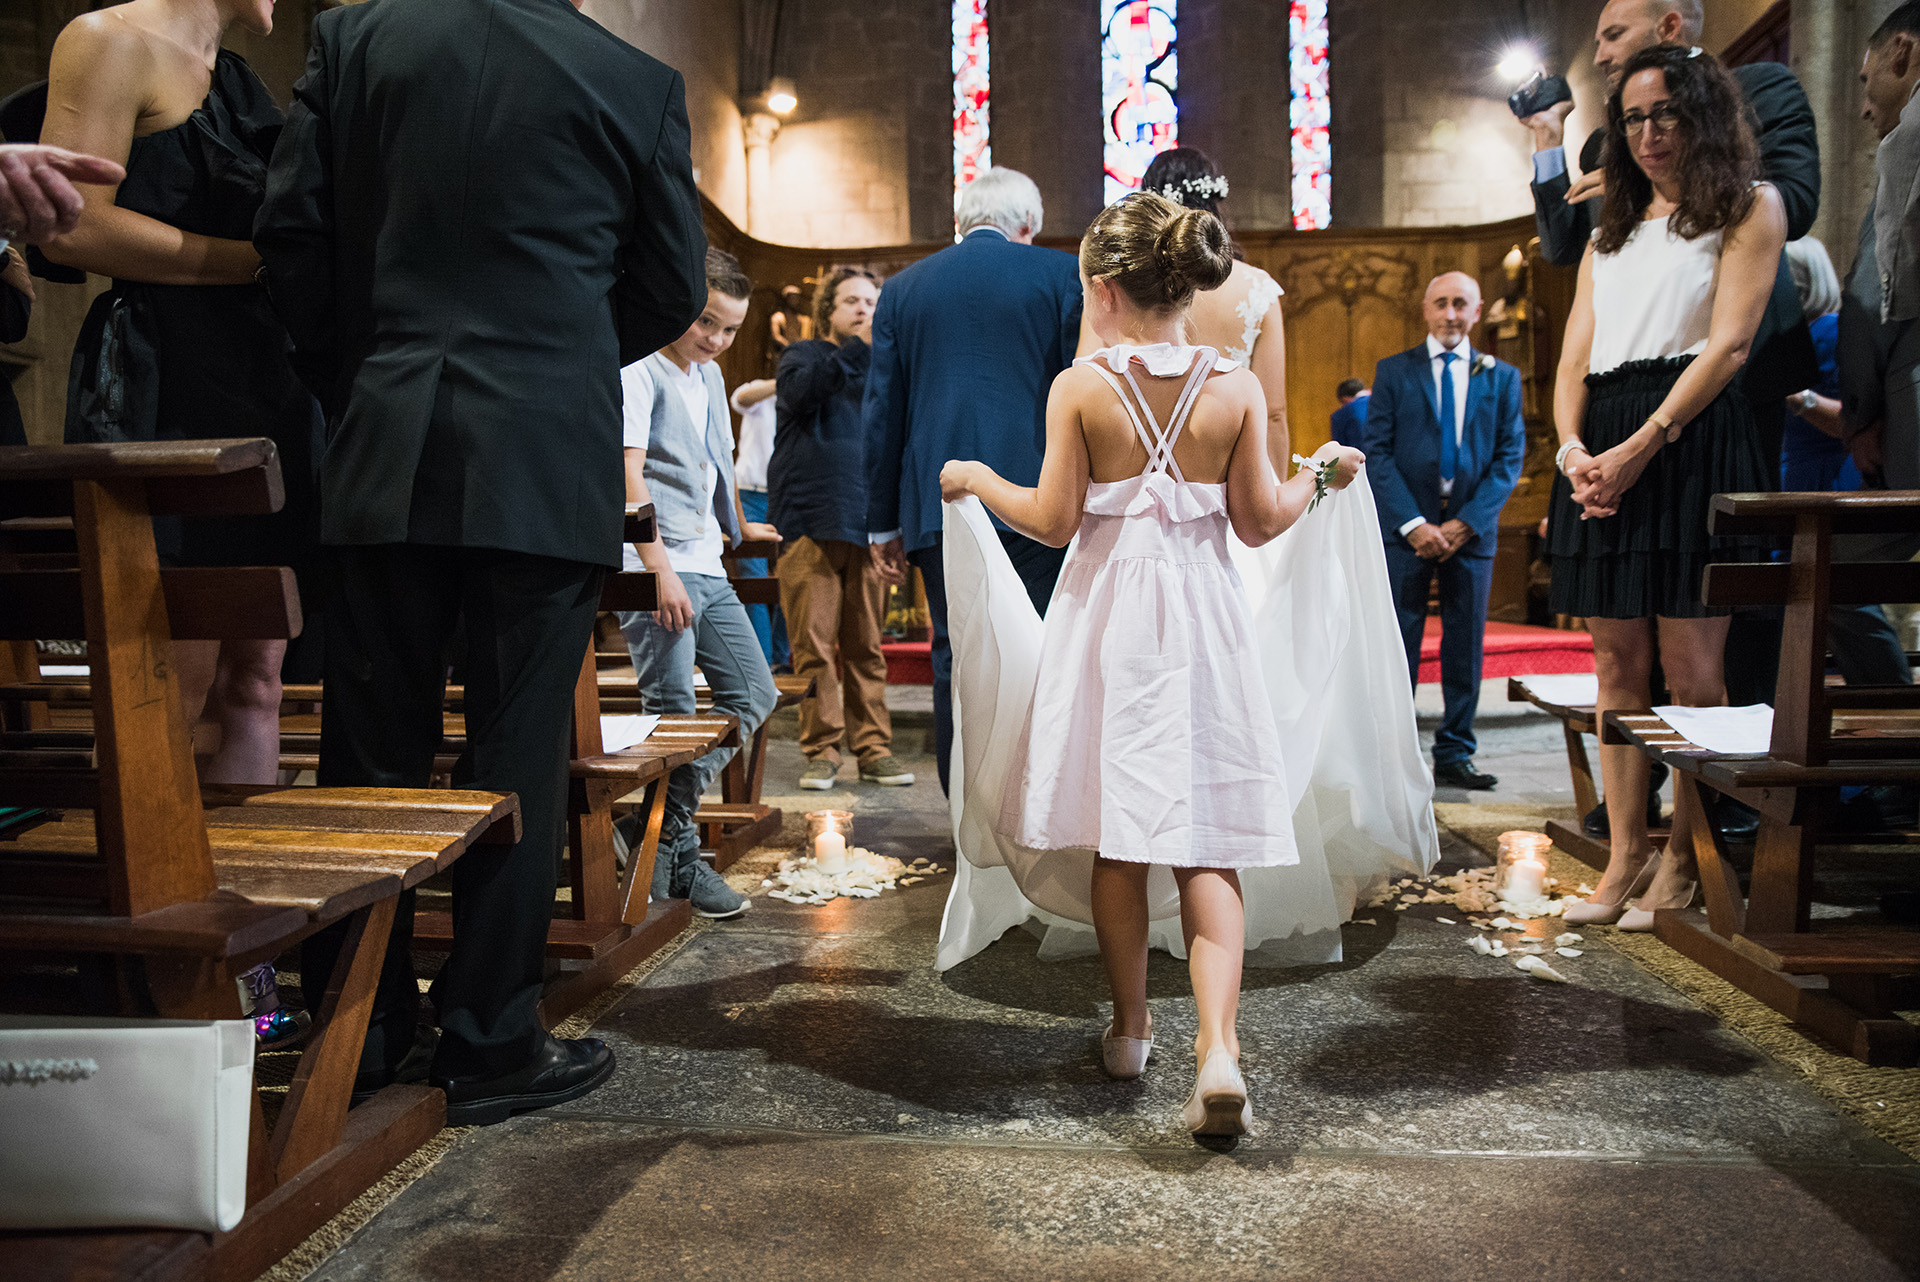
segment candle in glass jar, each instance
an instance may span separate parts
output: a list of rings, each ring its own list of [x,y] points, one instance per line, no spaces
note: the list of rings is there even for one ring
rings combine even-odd
[[[848,865],[846,840],[838,831],[827,830],[819,833],[814,839],[813,852],[816,864],[821,871],[831,874],[843,873]]]
[[[1523,857],[1513,861],[1508,868],[1504,892],[1508,898],[1517,899],[1540,898],[1544,892],[1547,870],[1544,863],[1534,858]]]

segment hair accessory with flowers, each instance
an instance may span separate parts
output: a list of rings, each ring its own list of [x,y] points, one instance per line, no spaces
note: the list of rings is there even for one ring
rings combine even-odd
[[[1176,202],[1182,201],[1183,193],[1206,199],[1222,199],[1228,195],[1229,186],[1225,176],[1206,176],[1202,175],[1155,189],[1156,193]]]

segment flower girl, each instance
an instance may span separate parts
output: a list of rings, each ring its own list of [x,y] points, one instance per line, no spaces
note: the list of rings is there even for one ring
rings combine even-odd
[[[1357,450],[1328,444],[1314,456],[1318,467],[1278,484],[1266,454],[1264,394],[1254,376],[1208,348],[1183,345],[1185,313],[1196,291],[1219,287],[1231,268],[1227,235],[1215,216],[1138,193],[1106,209],[1089,228],[1080,253],[1090,325],[1106,346],[1057,377],[1048,400],[1046,455],[1037,488],[1013,486],[980,462],[950,461],[941,473],[943,496],[951,502],[972,494],[1018,532],[1057,547],[1075,539],[1045,621],[1034,704],[1015,750],[998,827],[1008,839],[1031,851],[1094,851],[1091,911],[1115,1011],[1102,1045],[1105,1067],[1115,1078],[1139,1077],[1153,1045],[1146,991],[1149,866],[1166,866],[1176,881],[1199,1018],[1197,1082],[1182,1119],[1195,1134],[1244,1134],[1252,1120],[1235,1031],[1245,913],[1236,869],[1294,864],[1291,808],[1245,595],[1228,553],[1228,528],[1256,547],[1291,527],[1322,489],[1346,487],[1364,460]]]

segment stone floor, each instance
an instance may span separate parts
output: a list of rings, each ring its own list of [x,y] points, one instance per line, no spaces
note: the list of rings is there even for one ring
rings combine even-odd
[[[1489,966],[1424,909],[1349,927],[1341,965],[1247,972],[1240,1028],[1257,1129],[1237,1146],[1196,1147],[1175,1118],[1191,1080],[1192,1010],[1182,966],[1158,957],[1150,975],[1160,1050],[1141,1082],[1111,1083],[1099,1070],[1097,1039],[1107,1016],[1097,959],[1042,964],[1022,931],[942,976],[930,966],[948,879],[941,877],[879,898],[806,909],[761,897],[747,918],[702,930],[598,1022],[621,1064],[609,1085],[576,1104],[469,1134],[312,1276],[334,1282],[669,1278],[1141,1278],[1165,1268],[1204,1278],[1395,1279],[1876,1279],[1920,1276],[1920,1170],[1674,991],[1593,940],[1564,988]],[[951,859],[943,801],[922,745],[927,717],[909,704],[900,714],[895,748],[922,776],[914,788],[885,790],[843,781],[837,792],[776,799],[791,808],[851,803],[862,843],[895,855]],[[1490,700],[1479,761],[1504,783],[1480,801],[1568,803],[1558,726]],[[800,759],[790,739],[772,745],[770,794],[797,776]]]

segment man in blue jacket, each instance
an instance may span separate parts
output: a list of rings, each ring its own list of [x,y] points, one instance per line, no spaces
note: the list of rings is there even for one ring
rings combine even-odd
[[[1428,286],[1422,307],[1430,335],[1422,345],[1378,362],[1367,416],[1365,449],[1411,674],[1417,684],[1430,585],[1438,576],[1442,625],[1441,663],[1445,713],[1433,747],[1435,783],[1469,790],[1492,788],[1498,779],[1475,769],[1473,723],[1481,682],[1482,650],[1500,512],[1519,478],[1525,443],[1519,370],[1471,348],[1467,335],[1481,315],[1481,293],[1474,278],[1454,271],[1437,277]]]
[[[1339,407],[1330,417],[1330,438],[1339,444],[1365,450],[1365,428],[1370,394],[1364,384],[1356,378],[1348,378],[1338,384],[1336,390]]]
[[[1045,449],[1045,409],[1051,382],[1074,360],[1083,300],[1076,259],[1064,253],[1031,245],[1043,222],[1040,193],[1029,177],[996,167],[967,185],[956,213],[962,240],[893,276],[883,289],[872,327],[872,350],[863,411],[869,491],[868,525],[874,558],[891,581],[901,581],[909,561],[922,572],[932,617],[935,723],[938,769],[943,790],[948,785],[952,733],[951,667],[941,546],[940,469],[950,459],[981,459],[1014,484],[1036,485]],[[1012,532],[996,520],[996,528],[1037,609],[1044,613],[1065,554]]]

